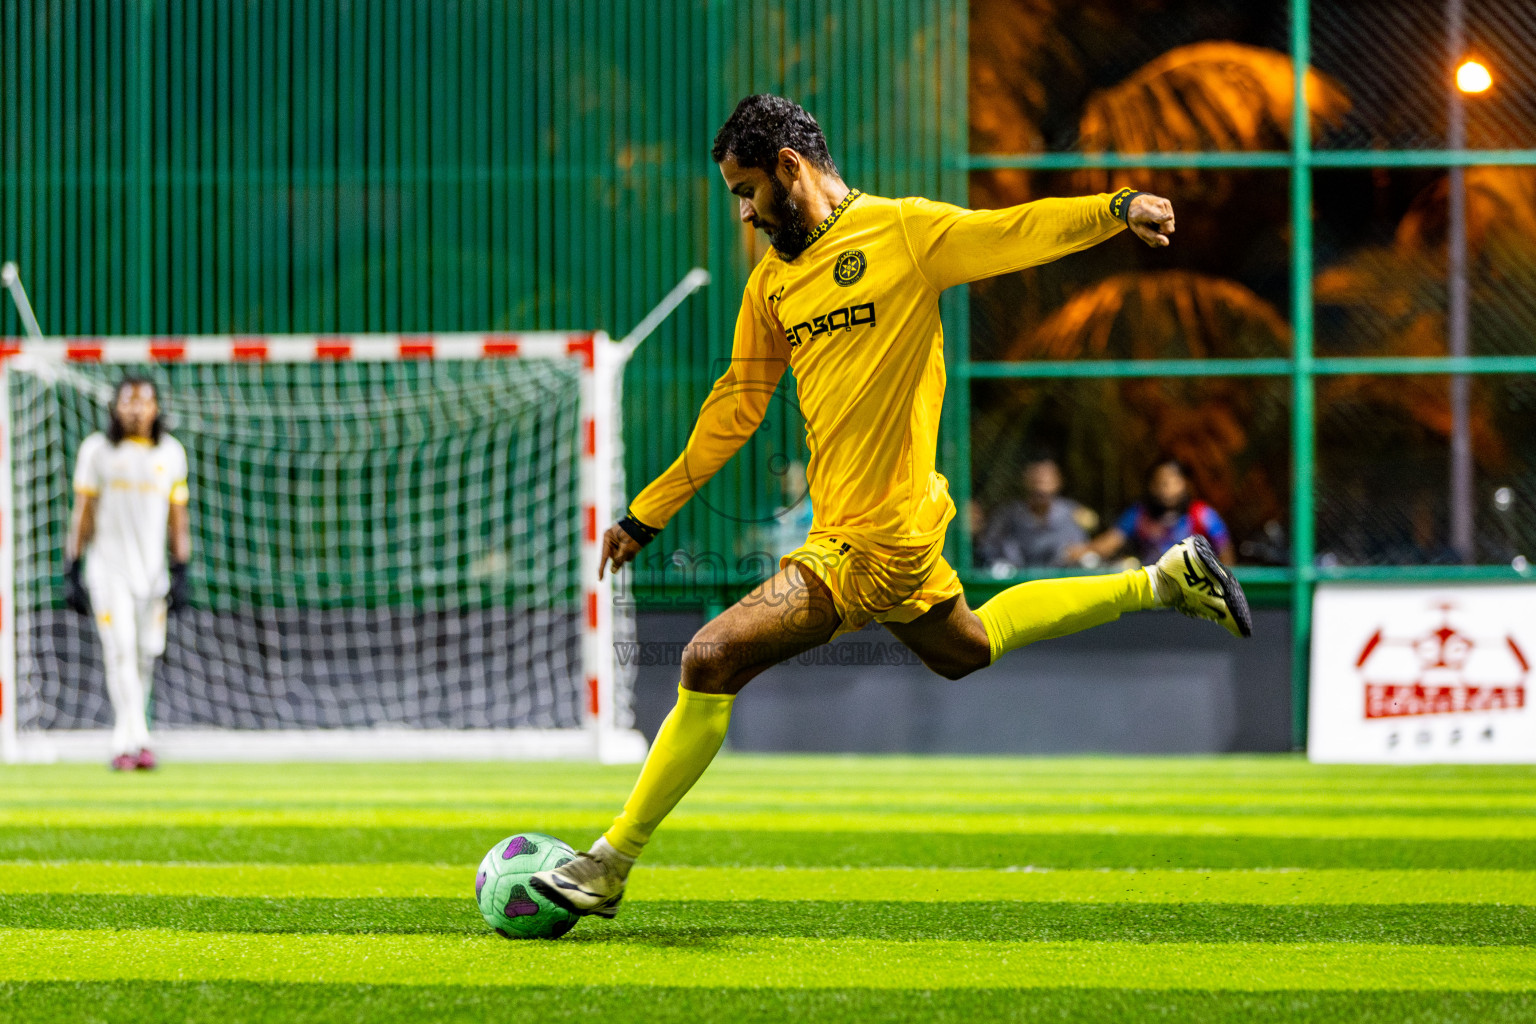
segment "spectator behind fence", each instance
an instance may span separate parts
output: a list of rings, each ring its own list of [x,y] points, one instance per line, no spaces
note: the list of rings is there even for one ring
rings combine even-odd
[[[1070,558],[1091,563],[1114,557],[1124,549],[1145,564],[1151,564],[1176,543],[1194,535],[1204,535],[1224,562],[1234,561],[1233,546],[1225,524],[1213,507],[1192,498],[1188,471],[1177,459],[1165,458],[1155,463],[1148,475],[1146,498],[1125,511],[1116,525],[1068,553]]]
[[[1097,515],[1077,502],[1062,496],[1063,478],[1055,459],[1041,456],[1026,463],[1022,475],[1025,498],[1004,503],[995,509],[979,534],[976,547],[976,564],[997,569],[1030,566],[1063,566],[1074,560],[1068,551],[1086,545],[1089,531],[1097,525]]]

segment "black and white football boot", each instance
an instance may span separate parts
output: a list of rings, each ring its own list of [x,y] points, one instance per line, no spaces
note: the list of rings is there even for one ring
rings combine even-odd
[[[1184,540],[1173,546],[1158,559],[1155,569],[1165,585],[1156,588],[1161,595],[1167,595],[1166,604],[1186,615],[1219,623],[1236,637],[1250,637],[1252,632],[1252,618],[1246,598],[1238,582],[1221,563],[1205,537],[1196,536]]]

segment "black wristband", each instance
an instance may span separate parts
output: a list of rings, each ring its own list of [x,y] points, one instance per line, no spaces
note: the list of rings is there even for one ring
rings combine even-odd
[[[65,573],[66,577],[72,577],[79,573],[82,561],[78,558],[67,561]]]
[[[172,576],[187,573],[189,563],[185,562],[178,562],[174,560],[170,562],[169,571]]]
[[[1132,201],[1137,197],[1148,193],[1127,188],[1122,188],[1110,197],[1110,211],[1113,216],[1127,223]]]
[[[618,524],[636,543],[643,547],[655,538],[661,531],[647,525],[635,518],[632,512],[627,512]]]

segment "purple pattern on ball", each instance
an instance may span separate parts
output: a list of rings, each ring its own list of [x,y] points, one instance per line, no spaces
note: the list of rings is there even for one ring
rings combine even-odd
[[[537,847],[524,836],[519,835],[512,838],[502,854],[502,859],[509,859],[525,853],[531,854],[537,852]]]
[[[478,901],[479,898],[488,874],[484,871],[480,871],[477,875],[475,887],[475,894]]]
[[[537,914],[540,908],[537,903],[532,900],[527,891],[522,885],[515,885],[512,890],[511,897],[505,908],[505,916],[510,917],[529,916]]]

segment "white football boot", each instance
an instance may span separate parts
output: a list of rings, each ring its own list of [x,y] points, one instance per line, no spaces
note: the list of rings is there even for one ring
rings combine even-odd
[[[1221,563],[1204,537],[1196,536],[1180,541],[1159,558],[1153,570],[1161,577],[1162,585],[1155,588],[1165,604],[1188,616],[1217,622],[1236,637],[1250,637],[1252,632],[1252,619],[1246,598],[1239,584]]]
[[[555,868],[534,874],[529,883],[549,901],[568,911],[582,916],[593,915],[611,919],[616,916],[633,858],[625,858],[600,838],[590,852],[578,852],[575,858]]]

